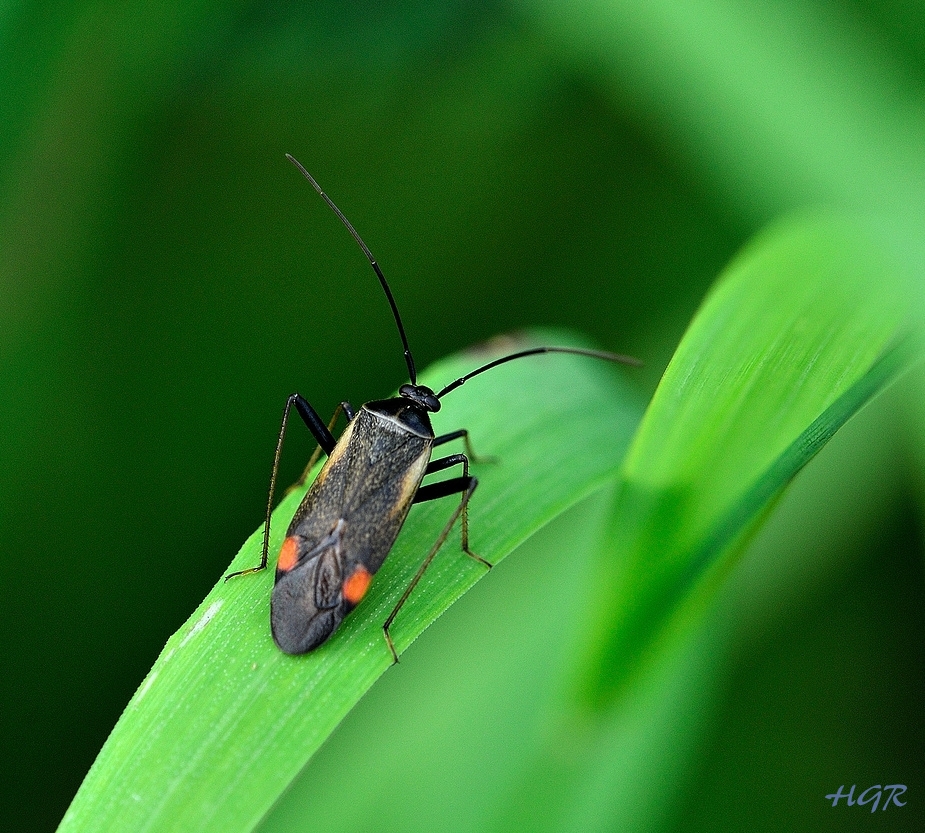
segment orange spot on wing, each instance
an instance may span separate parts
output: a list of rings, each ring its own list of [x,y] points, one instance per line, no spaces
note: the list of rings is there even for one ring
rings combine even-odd
[[[284,572],[290,571],[297,564],[299,547],[298,540],[293,536],[285,539],[281,547],[277,563],[277,569]]]
[[[358,604],[365,594],[372,579],[372,574],[361,565],[343,582],[343,596],[352,604]]]

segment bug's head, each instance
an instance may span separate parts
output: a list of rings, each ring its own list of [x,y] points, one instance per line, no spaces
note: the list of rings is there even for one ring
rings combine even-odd
[[[426,386],[415,384],[405,384],[400,387],[399,392],[400,396],[412,401],[425,410],[432,413],[440,410],[441,404],[439,400],[432,390]]]

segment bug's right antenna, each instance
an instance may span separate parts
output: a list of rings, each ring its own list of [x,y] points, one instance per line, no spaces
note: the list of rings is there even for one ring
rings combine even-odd
[[[544,346],[524,350],[508,355],[490,362],[466,374],[447,385],[436,394],[437,400],[461,386],[468,380],[475,376],[500,365],[519,358],[547,353],[562,353],[585,356],[633,366],[641,366],[641,362],[637,359],[629,356],[602,351],[577,348]]]
[[[390,288],[378,264],[367,246],[349,221],[301,163],[287,152],[286,157],[305,177],[347,228],[369,261],[379,280],[391,307],[403,346],[405,359],[408,368],[411,385],[416,385],[416,371],[413,359],[398,309]]]

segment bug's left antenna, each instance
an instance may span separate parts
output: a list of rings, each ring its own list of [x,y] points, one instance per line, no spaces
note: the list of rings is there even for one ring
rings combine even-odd
[[[378,278],[390,305],[399,333],[402,342],[411,384],[416,385],[416,370],[401,318],[393,295],[383,273],[369,249],[350,222],[300,162],[287,152],[286,157],[305,177],[347,228],[369,261]]]

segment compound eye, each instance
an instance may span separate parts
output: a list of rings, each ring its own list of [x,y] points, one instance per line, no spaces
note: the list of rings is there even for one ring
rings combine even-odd
[[[440,410],[441,404],[439,400],[431,389],[422,385],[405,384],[400,387],[399,392],[400,396],[411,400],[429,412],[436,412]]]

